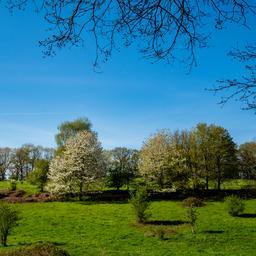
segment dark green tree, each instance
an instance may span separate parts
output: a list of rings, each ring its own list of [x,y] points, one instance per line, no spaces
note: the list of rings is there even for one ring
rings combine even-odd
[[[128,190],[130,182],[138,173],[138,158],[139,158],[137,150],[130,149],[123,147],[117,147],[109,152],[109,156],[107,165],[108,167],[107,176],[108,184],[110,187],[114,187],[118,189],[124,185],[126,185]]]
[[[7,246],[7,240],[8,236],[13,228],[14,227],[17,225],[17,221],[19,220],[19,213],[9,204],[4,202],[0,202],[0,236],[1,242],[3,246]]]
[[[91,131],[92,125],[88,118],[79,118],[72,121],[68,121],[61,123],[58,127],[58,132],[55,137],[55,138],[57,145],[57,149],[56,153],[57,155],[62,153],[65,147],[65,145],[67,141],[70,137],[74,137],[78,132],[83,131]]]

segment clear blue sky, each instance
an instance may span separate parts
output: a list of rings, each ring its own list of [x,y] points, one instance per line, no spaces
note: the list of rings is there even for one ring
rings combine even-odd
[[[210,48],[202,51],[198,54],[198,66],[188,75],[185,68],[178,63],[174,66],[158,63],[153,65],[147,62],[133,49],[123,49],[120,54],[114,54],[112,58],[107,64],[102,64],[102,73],[95,73],[92,68],[93,56],[91,44],[85,48],[67,49],[60,52],[53,58],[43,58],[37,41],[45,36],[45,25],[40,17],[28,12],[16,13],[13,17],[1,7],[0,27],[0,146],[16,147],[26,143],[32,143],[47,146],[55,146],[54,137],[57,131],[57,127],[61,122],[85,116],[89,118],[105,149],[117,146],[140,147],[145,139],[157,130],[163,128],[174,130],[194,127],[198,122],[216,123],[228,129],[237,143],[242,143],[256,137],[255,113],[248,111],[242,111],[238,102],[231,102],[223,108],[217,105],[219,98],[204,89],[213,86],[216,79],[234,76],[242,72],[241,66],[226,57],[226,53],[230,47],[250,40],[251,32],[240,29],[218,32],[210,42]]]

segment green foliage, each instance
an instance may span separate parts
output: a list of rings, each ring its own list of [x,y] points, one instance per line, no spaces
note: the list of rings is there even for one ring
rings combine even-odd
[[[66,143],[67,141],[70,137],[74,137],[78,132],[85,131],[91,131],[92,124],[91,123],[88,118],[79,118],[77,119],[72,121],[68,121],[61,123],[58,127],[58,132],[55,137],[55,138],[57,145],[57,149],[56,154],[58,155],[62,154],[63,151]]]
[[[109,187],[116,188],[118,191],[124,184],[124,175],[123,171],[118,168],[112,168],[108,170],[107,181],[107,186]]]
[[[135,192],[131,193],[131,197],[129,201],[133,207],[136,215],[137,222],[141,223],[145,222],[150,215],[149,210],[148,212],[151,202],[150,204],[148,193],[145,187],[139,187]]]
[[[191,225],[192,231],[192,233],[195,233],[196,231],[196,223],[198,219],[198,212],[196,207],[192,206],[188,207],[187,206],[186,213],[187,218]]]
[[[42,160],[37,160],[35,164],[35,170],[30,173],[28,177],[28,181],[33,185],[35,185],[39,188],[40,192],[43,192],[44,188],[45,185],[47,181],[47,177],[49,170],[49,161],[44,159],[40,159]]]
[[[194,197],[187,197],[189,198],[184,199],[182,203],[183,207],[200,207],[204,206],[204,203],[202,199]]]
[[[16,250],[12,250],[8,252],[1,254],[1,256],[69,256],[68,252],[64,251],[65,250],[60,249],[54,245],[49,243],[44,243],[42,244],[34,245],[24,248],[21,251],[20,249]]]
[[[245,206],[243,200],[239,197],[235,195],[232,195],[225,198],[225,202],[228,213],[233,216],[237,216],[242,213],[244,212]]]
[[[104,152],[104,156],[106,164],[107,174],[107,184],[109,187],[113,187],[117,189],[117,190],[124,185],[126,185],[128,189],[129,187],[131,182],[138,174],[138,160],[139,156],[137,150],[130,149],[123,147],[118,147],[111,150],[105,150]]]
[[[186,216],[191,226],[192,232],[193,233],[197,232],[196,231],[196,223],[198,219],[198,212],[197,207],[202,207],[204,204],[202,200],[198,198],[194,197],[189,197],[184,200],[183,200],[182,204],[186,209]]]
[[[17,181],[15,179],[11,179],[10,182],[10,188],[13,192],[14,191],[17,189]]]
[[[251,179],[255,179],[256,177],[256,141],[251,141],[253,142],[248,142],[240,145],[238,153],[239,161],[239,166],[240,176],[244,178]]]
[[[14,209],[9,204],[1,202],[0,205],[0,231],[1,243],[3,246],[7,246],[7,238],[9,234],[13,227],[17,225],[17,222],[19,218],[19,216],[18,212]]]

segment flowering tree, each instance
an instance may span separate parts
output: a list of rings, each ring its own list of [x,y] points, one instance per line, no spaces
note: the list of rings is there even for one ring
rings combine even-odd
[[[182,157],[179,151],[173,143],[171,134],[166,131],[160,131],[148,139],[144,144],[140,153],[140,161],[139,168],[140,174],[146,178],[146,179],[150,179],[156,181],[160,188],[163,188],[167,180],[169,180],[177,174],[179,170],[179,166],[183,161]]]
[[[96,134],[91,132],[85,131],[81,131],[76,136],[72,137],[67,141],[63,155],[55,157],[50,164],[49,179],[48,189],[53,193],[58,194],[63,194],[71,192],[79,192],[79,198],[81,199],[85,186],[101,176],[104,170],[104,163],[101,144],[98,142]]]

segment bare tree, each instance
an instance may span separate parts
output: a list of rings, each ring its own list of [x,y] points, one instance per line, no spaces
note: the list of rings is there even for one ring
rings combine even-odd
[[[242,108],[246,110],[252,110],[256,111],[256,44],[251,44],[246,46],[243,50],[239,49],[235,49],[229,53],[231,57],[239,61],[245,65],[246,74],[240,78],[228,79],[223,79],[218,81],[218,85],[211,90],[217,93],[221,92],[226,94],[221,98],[220,104],[226,104],[229,100],[234,99],[241,102],[243,104]]]
[[[11,162],[12,150],[9,148],[0,148],[0,180],[5,180],[7,172],[10,166]]]
[[[219,29],[229,23],[235,23],[248,26],[248,15],[256,15],[256,6],[254,1],[248,0],[87,0],[17,0],[6,0],[8,8],[12,11],[16,9],[25,9],[27,5],[34,5],[37,12],[41,12],[49,26],[50,36],[40,42],[40,45],[45,47],[44,54],[49,55],[56,54],[56,49],[65,47],[80,46],[86,44],[90,35],[94,37],[96,53],[95,56],[95,65],[102,61],[107,61],[114,49],[120,50],[120,42],[122,41],[125,46],[130,46],[134,41],[138,47],[139,51],[148,59],[154,62],[161,60],[172,61],[176,59],[180,59],[189,63],[189,66],[196,64],[195,49],[206,46],[210,32],[205,34],[205,27],[212,23],[212,28]]]
[[[256,15],[256,3],[252,0],[46,0],[2,0],[10,10],[23,9],[30,5],[34,6],[36,11],[42,15],[49,26],[49,36],[39,42],[45,55],[55,55],[58,49],[77,46],[85,46],[92,41],[88,38],[93,37],[95,44],[95,57],[94,66],[96,67],[110,58],[113,50],[119,51],[122,46],[128,47],[132,44],[136,45],[139,51],[144,57],[152,62],[163,60],[169,63],[178,60],[183,62],[191,69],[196,63],[196,50],[207,46],[209,36],[213,30],[220,29],[231,24],[238,24],[248,28],[255,19]],[[245,64],[248,74],[239,79],[222,79],[212,91],[224,93],[220,103],[224,104],[232,98],[244,103],[244,109],[256,109],[255,92],[255,64]],[[255,60],[256,52],[256,45],[251,45],[242,50],[235,50],[229,54],[241,62],[250,62]]]

